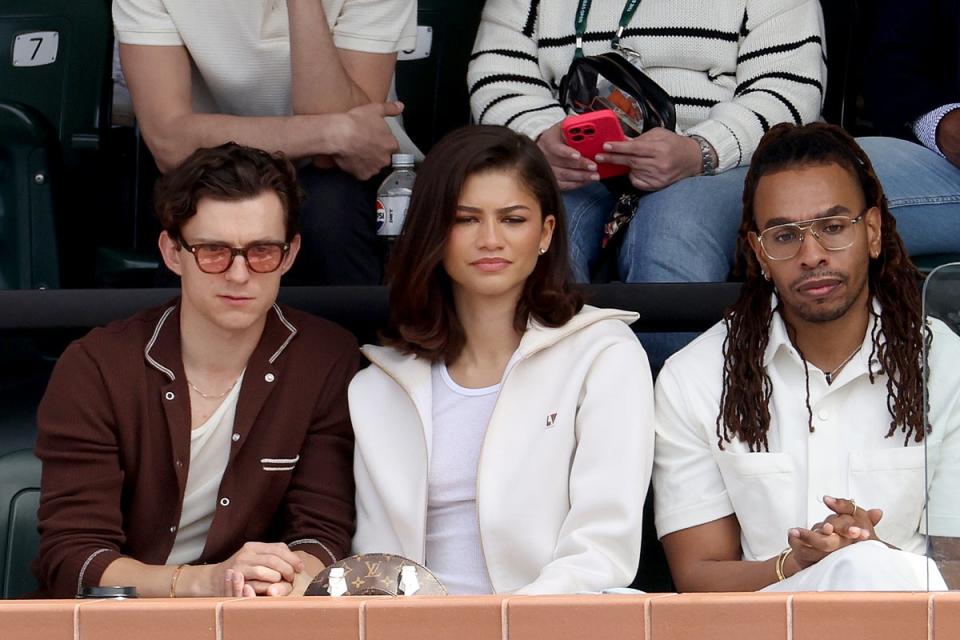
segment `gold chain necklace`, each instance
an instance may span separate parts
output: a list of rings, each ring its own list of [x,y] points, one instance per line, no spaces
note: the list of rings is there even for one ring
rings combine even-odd
[[[849,363],[854,356],[862,350],[862,342],[850,355],[833,370],[824,374],[828,385],[832,384],[835,377],[845,365]]]
[[[203,398],[209,400],[218,399],[222,398],[233,389],[239,379],[239,376],[226,390],[219,394],[206,394],[202,391],[187,378],[188,386]]]

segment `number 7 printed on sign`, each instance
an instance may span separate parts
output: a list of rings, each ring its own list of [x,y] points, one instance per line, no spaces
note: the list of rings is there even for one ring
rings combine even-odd
[[[59,45],[59,33],[55,31],[40,31],[20,34],[15,37],[13,45],[12,58],[12,66],[17,67],[32,67],[48,65],[53,63],[57,60]]]

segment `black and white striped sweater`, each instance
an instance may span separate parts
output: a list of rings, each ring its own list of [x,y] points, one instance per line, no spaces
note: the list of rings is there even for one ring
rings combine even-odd
[[[710,142],[718,153],[720,171],[748,163],[764,131],[778,122],[806,123],[820,118],[826,75],[822,16],[819,0],[643,0],[623,36],[623,44],[640,52],[644,71],[672,96],[677,106],[678,129],[685,134],[698,134]],[[487,0],[468,72],[471,106],[476,123],[503,124],[534,138],[565,116],[556,99],[559,84],[575,52],[574,16],[578,0]],[[586,56],[609,51],[625,0],[593,0],[584,45]]]

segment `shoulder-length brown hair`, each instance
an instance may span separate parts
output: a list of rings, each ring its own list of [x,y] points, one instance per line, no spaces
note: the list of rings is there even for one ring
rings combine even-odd
[[[445,247],[463,186],[470,176],[489,171],[515,171],[520,182],[537,199],[544,217],[554,215],[556,223],[549,250],[539,258],[536,266],[526,282],[515,313],[514,326],[520,333],[524,331],[531,316],[542,325],[554,327],[563,325],[583,307],[582,297],[572,283],[568,259],[568,247],[561,194],[551,168],[536,144],[525,136],[504,127],[483,125],[463,127],[448,134],[435,145],[420,168],[401,235],[394,248],[387,275],[391,288],[388,326],[381,335],[384,344],[431,361],[451,361],[459,355],[465,345],[465,333],[454,307],[451,282],[442,265]]]

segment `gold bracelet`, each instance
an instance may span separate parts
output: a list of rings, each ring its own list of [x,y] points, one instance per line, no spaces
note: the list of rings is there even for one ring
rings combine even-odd
[[[175,569],[171,577],[169,597],[172,598],[176,598],[176,586],[181,573],[184,568],[187,564],[179,564]]]
[[[775,568],[778,581],[783,581],[786,577],[783,572],[784,565],[787,558],[793,551],[792,547],[788,547],[788,548],[781,552],[778,557],[775,564]]]

